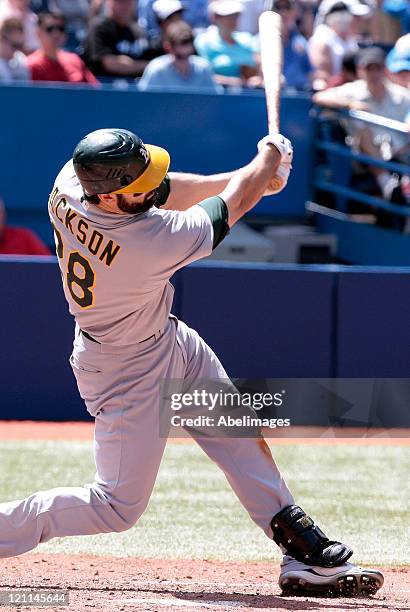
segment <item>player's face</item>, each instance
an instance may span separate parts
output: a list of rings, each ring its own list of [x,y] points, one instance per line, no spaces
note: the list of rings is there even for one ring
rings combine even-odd
[[[155,189],[149,192],[141,194],[140,193],[130,194],[117,194],[117,207],[123,212],[129,214],[138,214],[146,211],[154,205],[157,198],[157,190]]]

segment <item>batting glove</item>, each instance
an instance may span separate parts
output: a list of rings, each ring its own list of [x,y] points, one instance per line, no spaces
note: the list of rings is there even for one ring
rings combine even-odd
[[[292,166],[290,162],[282,162],[277,169],[275,175],[269,184],[263,195],[266,196],[270,195],[274,195],[282,191],[286,187]]]
[[[287,138],[280,134],[269,134],[259,141],[257,146],[259,153],[265,145],[273,145],[278,151],[281,156],[281,162],[291,163],[293,158],[293,148],[291,142]]]

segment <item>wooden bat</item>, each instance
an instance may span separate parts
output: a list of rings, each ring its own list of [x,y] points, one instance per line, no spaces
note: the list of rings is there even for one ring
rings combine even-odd
[[[279,14],[272,11],[265,11],[260,15],[259,22],[262,73],[264,78],[268,120],[268,130],[270,134],[278,133],[280,122],[280,93],[282,69],[282,49],[281,26],[281,18]]]

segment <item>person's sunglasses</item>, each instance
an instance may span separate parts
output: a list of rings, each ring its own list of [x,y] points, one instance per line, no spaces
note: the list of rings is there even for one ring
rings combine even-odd
[[[192,38],[188,38],[176,41],[175,40],[175,44],[180,45],[193,45],[194,41],[194,39]]]
[[[65,27],[62,25],[51,25],[44,28],[44,29],[47,33],[51,33],[56,32],[65,33]]]

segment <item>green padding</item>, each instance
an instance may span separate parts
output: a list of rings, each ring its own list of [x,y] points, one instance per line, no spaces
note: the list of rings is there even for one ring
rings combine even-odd
[[[218,196],[214,196],[204,200],[199,204],[205,211],[208,215],[212,223],[214,231],[213,248],[214,249],[219,245],[229,232],[228,217],[228,209],[223,199]]]

